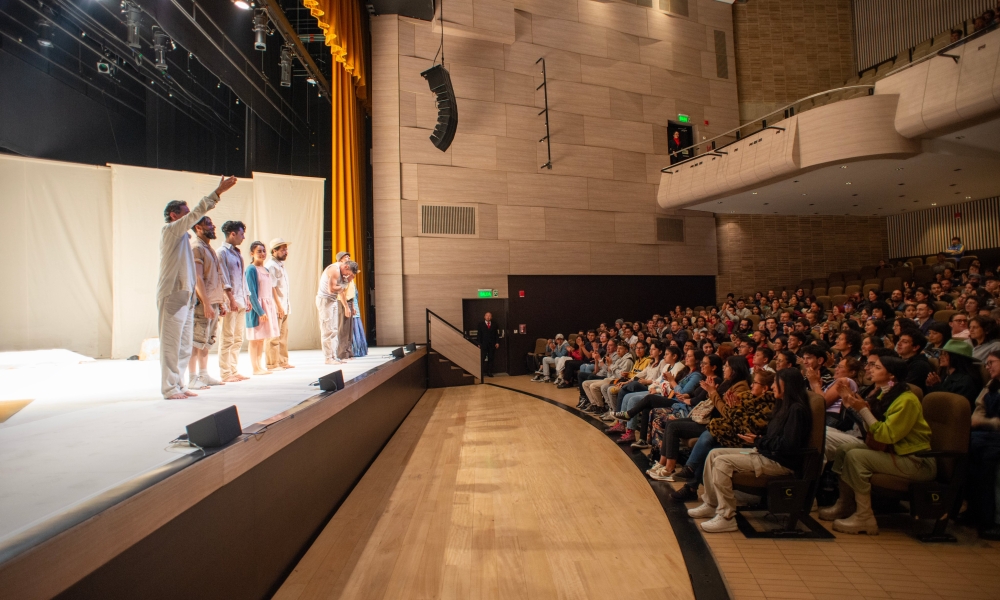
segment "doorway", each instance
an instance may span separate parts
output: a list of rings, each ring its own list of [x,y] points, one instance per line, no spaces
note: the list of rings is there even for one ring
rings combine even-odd
[[[495,353],[493,374],[508,373],[508,359],[509,331],[507,326],[508,316],[508,298],[491,298],[477,299],[463,299],[463,330],[470,341],[477,344],[478,327],[486,312],[492,312],[493,322],[497,328],[499,336],[499,347]]]
[[[693,144],[694,136],[692,126],[670,121],[668,121],[668,137],[670,156],[670,163],[674,164],[692,157],[692,151],[689,147]],[[677,154],[672,154],[685,147],[687,149]]]

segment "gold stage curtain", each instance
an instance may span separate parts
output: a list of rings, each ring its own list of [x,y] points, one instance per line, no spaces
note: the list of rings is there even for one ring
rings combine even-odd
[[[369,109],[367,66],[362,14],[357,0],[302,0],[325,33],[325,41],[335,59],[331,83],[333,165],[332,170],[332,252],[348,251],[361,266],[372,257],[364,257],[364,218],[362,211],[365,196],[366,166],[363,162],[366,130],[362,112]],[[358,301],[362,318],[367,321],[367,300],[365,276],[362,268],[357,277]]]

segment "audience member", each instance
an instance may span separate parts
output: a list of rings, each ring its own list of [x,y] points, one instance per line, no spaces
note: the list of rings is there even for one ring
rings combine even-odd
[[[973,347],[965,340],[949,340],[944,346],[939,356],[939,372],[930,372],[927,377],[927,392],[949,392],[963,396],[969,401],[970,406],[974,406],[975,400],[983,386],[982,375],[978,366],[979,361],[973,357]]]
[[[979,532],[980,537],[987,540],[1000,541],[1000,519],[997,515],[997,500],[996,488],[998,468],[1000,468],[1000,350],[991,351],[984,363],[990,379],[977,398],[972,416],[972,427],[966,497],[968,504],[968,513]]]

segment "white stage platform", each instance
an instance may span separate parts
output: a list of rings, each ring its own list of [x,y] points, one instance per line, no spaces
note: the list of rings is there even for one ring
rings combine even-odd
[[[197,392],[200,397],[179,401],[164,401],[159,391],[159,362],[112,360],[90,360],[66,351],[46,351],[42,353],[8,353],[0,356],[0,401],[31,400],[29,404],[0,425],[0,542],[101,493],[196,450],[168,443],[185,432],[185,425],[228,406],[236,404],[243,428],[282,412],[319,393],[318,387],[308,385],[320,376],[341,368],[346,382],[390,360],[391,348],[371,348],[367,357],[354,359],[341,366],[324,365],[320,351],[291,351],[289,360],[297,368]],[[240,356],[241,374],[251,374],[247,353]],[[209,358],[209,372],[218,375],[217,354]]]

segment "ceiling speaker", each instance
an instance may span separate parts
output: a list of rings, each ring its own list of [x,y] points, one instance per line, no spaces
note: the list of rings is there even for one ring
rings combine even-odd
[[[433,144],[442,152],[446,151],[452,142],[457,130],[458,118],[457,103],[449,73],[442,65],[436,65],[420,73],[428,82],[431,91],[435,93],[438,112],[438,122],[430,138]]]

